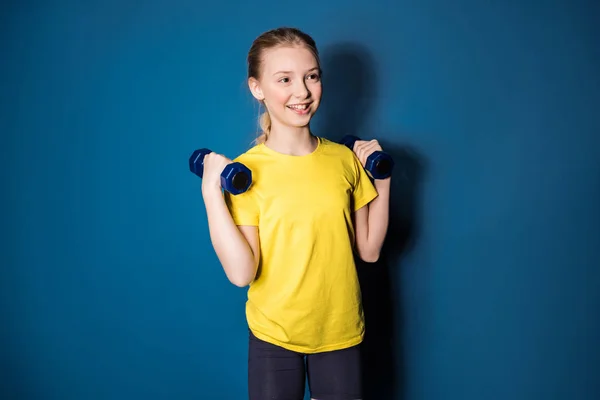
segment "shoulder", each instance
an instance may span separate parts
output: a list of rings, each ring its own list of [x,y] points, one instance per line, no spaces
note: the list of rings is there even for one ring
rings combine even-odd
[[[354,173],[358,172],[358,168],[360,163],[353,150],[344,145],[328,139],[321,138],[323,148],[322,153],[336,160],[336,162],[340,162],[344,167],[346,169],[352,170]]]
[[[321,137],[320,139],[323,147],[323,152],[327,154],[334,155],[343,159],[348,160],[352,160],[354,157],[354,152],[345,145],[341,144],[329,139]]]
[[[245,163],[251,163],[260,158],[264,153],[262,144],[256,144],[244,152],[235,157],[232,161],[236,162]]]

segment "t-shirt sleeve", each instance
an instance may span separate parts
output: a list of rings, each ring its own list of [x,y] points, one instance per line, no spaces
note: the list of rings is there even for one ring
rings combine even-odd
[[[375,187],[371,181],[369,176],[360,162],[360,160],[353,153],[354,167],[356,179],[352,194],[353,194],[353,212],[354,212],[366,205],[376,198],[378,194]]]
[[[241,225],[258,226],[259,220],[259,209],[251,190],[237,195],[233,195],[226,191],[224,191],[224,196],[226,204],[233,219],[236,225]]]

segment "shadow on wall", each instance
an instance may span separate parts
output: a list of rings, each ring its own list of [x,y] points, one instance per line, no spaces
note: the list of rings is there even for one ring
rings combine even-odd
[[[373,265],[356,260],[363,297],[366,322],[366,332],[363,344],[363,375],[364,399],[402,399],[404,382],[403,320],[401,298],[397,285],[402,258],[414,244],[417,236],[419,205],[418,195],[424,167],[423,159],[415,149],[378,139],[379,132],[373,132],[367,125],[369,113],[376,105],[377,93],[376,64],[368,50],[357,44],[345,43],[332,46],[321,51],[324,93],[323,100],[317,125],[319,134],[337,142],[344,134],[352,134],[365,139],[377,138],[385,151],[394,158],[395,165],[392,183],[389,230],[380,260]],[[394,132],[390,137],[399,137],[400,133]]]

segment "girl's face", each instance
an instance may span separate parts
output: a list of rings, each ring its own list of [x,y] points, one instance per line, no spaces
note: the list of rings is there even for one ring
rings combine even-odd
[[[249,85],[254,97],[263,101],[270,115],[273,125],[283,125],[289,127],[303,127],[308,125],[310,120],[317,110],[320,103],[322,92],[319,67],[315,58],[309,50],[301,45],[296,47],[278,47],[264,51],[261,69],[261,75],[260,80],[250,79]]]

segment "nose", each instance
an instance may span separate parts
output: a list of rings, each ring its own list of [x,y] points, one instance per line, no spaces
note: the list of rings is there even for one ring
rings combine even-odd
[[[305,81],[303,80],[298,80],[294,88],[294,96],[300,99],[304,99],[310,97],[311,93],[307,86]]]

